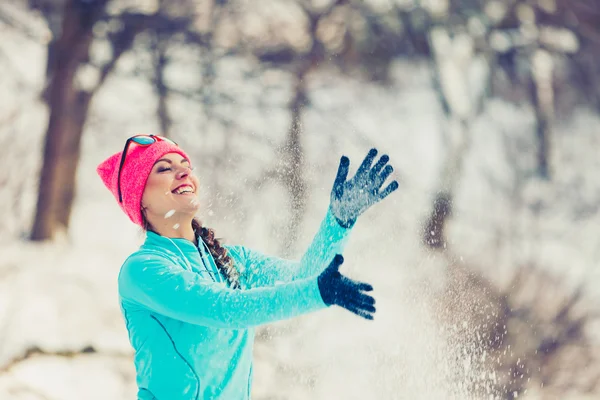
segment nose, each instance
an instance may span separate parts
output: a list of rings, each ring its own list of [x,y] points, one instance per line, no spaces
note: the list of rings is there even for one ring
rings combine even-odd
[[[187,177],[191,174],[192,170],[193,169],[189,166],[179,166],[176,175],[177,179],[182,179]]]

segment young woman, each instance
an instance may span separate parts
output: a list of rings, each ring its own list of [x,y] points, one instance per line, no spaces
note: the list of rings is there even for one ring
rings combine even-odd
[[[373,319],[375,299],[366,293],[373,289],[366,283],[356,282],[341,275],[338,269],[343,261],[341,252],[351,227],[362,212],[397,189],[398,185],[395,181],[382,190],[382,185],[393,170],[385,155],[373,166],[377,152],[372,148],[352,179],[347,180],[349,159],[342,157],[331,195],[330,207],[312,243],[300,261],[294,262],[268,256],[242,246],[222,246],[211,231],[194,218],[200,206],[198,201],[199,181],[192,172],[192,164],[185,152],[169,139],[152,135],[138,135],[127,139],[124,150],[113,155],[99,165],[96,171],[129,218],[147,231],[146,241],[123,263],[118,280],[120,305],[134,352],[139,400],[219,399],[238,400],[250,398],[252,377],[252,350],[255,327],[337,305],[367,319]]]

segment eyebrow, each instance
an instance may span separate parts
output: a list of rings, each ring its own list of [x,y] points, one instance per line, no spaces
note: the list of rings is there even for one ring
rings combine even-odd
[[[166,162],[170,164],[172,164],[172,161],[166,158],[162,158],[158,160],[153,164],[155,165],[162,161]],[[183,158],[180,162],[181,163],[185,162],[190,163],[190,162],[187,158]]]

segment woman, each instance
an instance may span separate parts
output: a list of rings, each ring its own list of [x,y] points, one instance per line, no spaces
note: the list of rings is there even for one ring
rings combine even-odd
[[[200,181],[193,175],[191,161],[184,151],[167,138],[151,135],[136,135],[126,141],[124,150],[111,156],[98,166],[97,172],[129,218],[148,232],[144,244],[123,263],[118,280],[120,304],[135,356],[139,400],[218,399],[234,400],[250,398],[252,377],[252,351],[254,327],[322,309],[335,304],[367,319],[373,319],[375,300],[365,292],[373,290],[370,285],[353,281],[341,275],[338,270],[343,260],[341,252],[349,232],[357,217],[370,206],[393,192],[399,186],[395,181],[382,191],[381,187],[392,170],[385,155],[372,167],[377,150],[370,151],[353,179],[347,180],[349,159],[342,157],[332,192],[329,210],[315,238],[300,261],[293,262],[271,257],[241,246],[222,246],[211,231],[194,218],[199,208],[197,197]]]

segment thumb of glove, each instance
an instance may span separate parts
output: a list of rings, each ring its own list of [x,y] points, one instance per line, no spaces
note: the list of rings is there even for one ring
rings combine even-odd
[[[339,272],[339,268],[342,263],[343,265],[344,260],[343,256],[340,254],[336,254],[334,258],[331,262],[327,268],[327,269],[331,269],[334,272]]]

